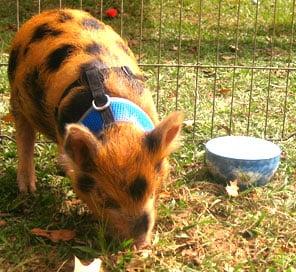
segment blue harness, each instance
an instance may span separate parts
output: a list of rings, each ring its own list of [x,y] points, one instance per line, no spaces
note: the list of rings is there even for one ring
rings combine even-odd
[[[155,127],[148,115],[138,106],[132,102],[126,99],[117,97],[109,97],[111,111],[114,118],[114,122],[130,122],[134,124],[140,128],[144,131],[150,131]],[[86,113],[82,117],[79,122],[85,126],[90,130],[96,134],[102,130],[106,127],[106,125],[101,114],[101,111],[97,109],[92,105]]]
[[[105,92],[105,88],[103,82],[104,78],[102,74],[98,68],[92,68],[83,72],[85,73],[82,76],[88,87],[92,93],[93,98],[92,105],[85,113],[78,122],[85,126],[91,131],[96,134],[112,123],[117,122],[129,122],[134,124],[138,127],[145,132],[153,130],[154,126],[153,122],[147,114],[137,105],[129,100],[124,98],[114,97],[109,97]]]

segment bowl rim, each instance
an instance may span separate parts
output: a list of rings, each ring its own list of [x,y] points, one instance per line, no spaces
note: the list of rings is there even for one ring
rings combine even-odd
[[[276,156],[268,158],[260,159],[243,159],[227,157],[223,156],[213,153],[206,149],[206,153],[209,153],[215,156],[215,157],[219,157],[219,158],[231,160],[236,161],[252,162],[267,161],[274,160],[278,158],[280,159],[280,154]]]
[[[280,147],[276,144],[272,142],[265,139],[255,137],[251,136],[235,135],[229,135],[227,136],[222,136],[210,139],[205,145],[205,150],[210,153],[221,158],[230,159],[230,160],[251,161],[261,161],[274,159],[280,157],[282,151]],[[240,154],[231,156],[232,155],[226,156],[228,155],[219,154],[219,149],[217,153],[215,151],[211,145],[213,142],[225,139],[231,139],[241,139],[255,141],[264,143],[270,146],[274,149],[274,155],[264,156],[259,157],[258,154],[256,158],[248,157],[243,158],[245,157],[240,156]]]

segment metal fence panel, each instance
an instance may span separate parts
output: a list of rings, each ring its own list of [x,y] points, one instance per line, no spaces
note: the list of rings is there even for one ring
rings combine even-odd
[[[40,13],[43,9],[68,7],[84,9],[92,12],[98,19],[105,20],[104,9],[115,2],[119,11],[119,19],[107,21],[129,42],[148,78],[148,83],[153,93],[157,107],[162,114],[175,109],[185,110],[188,121],[192,120],[191,135],[195,138],[208,138],[225,134],[239,134],[252,135],[282,140],[293,136],[296,129],[295,114],[295,81],[295,59],[294,54],[295,0],[252,1],[248,0],[219,0],[211,1],[205,0],[187,1],[183,0],[115,1],[68,1],[39,1],[30,1],[33,13]],[[14,9],[16,30],[32,13],[24,11],[26,2],[15,0]],[[1,66],[7,65],[7,57],[2,57]],[[0,99],[4,100],[3,92]]]

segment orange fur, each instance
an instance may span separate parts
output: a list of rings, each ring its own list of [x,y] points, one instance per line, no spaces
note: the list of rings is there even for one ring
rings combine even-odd
[[[48,11],[34,17],[23,25],[13,41],[8,71],[12,90],[11,97],[11,105],[15,120],[17,133],[17,142],[19,158],[18,175],[19,189],[24,192],[35,190],[35,177],[33,159],[33,149],[36,131],[40,131],[58,143],[61,160],[77,194],[97,216],[110,222],[110,229],[122,238],[134,238],[137,245],[141,246],[149,241],[155,219],[155,202],[161,184],[168,177],[168,167],[167,156],[176,148],[183,118],[182,114],[178,112],[172,114],[159,124],[155,107],[150,92],[146,90],[141,79],[142,75],[133,54],[122,39],[111,28],[96,20],[87,13],[82,11],[66,9],[58,11]],[[116,123],[108,127],[99,135],[95,135],[78,123],[67,124],[64,133],[61,129],[61,122],[58,118],[79,94],[86,90],[84,86],[72,87],[71,92],[64,94],[69,85],[80,78],[82,65],[95,62],[108,67],[127,66],[137,78],[131,79],[111,69],[104,79],[105,87],[109,95],[128,99],[142,108],[150,117],[156,127],[152,132],[145,133],[131,123]],[[58,49],[63,53],[57,54]],[[92,44],[96,45],[88,49]]]

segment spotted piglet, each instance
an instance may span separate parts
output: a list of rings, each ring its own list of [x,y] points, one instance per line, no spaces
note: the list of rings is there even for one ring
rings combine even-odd
[[[121,37],[108,26],[94,18],[85,11],[65,9],[44,12],[32,18],[24,24],[14,38],[9,59],[8,75],[11,87],[11,109],[15,119],[18,160],[17,182],[20,192],[34,192],[36,188],[36,179],[33,158],[35,137],[37,130],[57,143],[62,163],[76,193],[88,206],[95,215],[107,222],[109,232],[120,239],[133,238],[137,247],[143,247],[149,243],[156,216],[155,208],[158,190],[168,176],[169,166],[166,158],[177,146],[183,118],[181,112],[175,112],[159,123],[151,93],[144,87],[142,74],[131,51]]]

